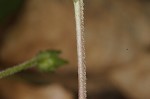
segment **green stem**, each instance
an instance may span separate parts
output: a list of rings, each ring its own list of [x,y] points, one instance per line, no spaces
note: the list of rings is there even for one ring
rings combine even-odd
[[[40,52],[40,53],[30,60],[16,66],[12,67],[9,68],[0,72],[0,79],[14,74],[23,70],[25,70],[29,68],[31,68],[35,66],[41,71],[45,71],[47,72],[54,71],[54,70],[62,65],[67,63],[67,61],[60,58],[58,56],[60,53],[60,51],[48,50],[46,51]]]
[[[0,79],[3,78],[7,77],[8,76],[12,75],[23,70],[30,68],[37,65],[36,59],[34,59],[36,58],[32,59],[24,63],[20,64],[16,66],[14,66],[5,70],[1,71],[0,74]]]

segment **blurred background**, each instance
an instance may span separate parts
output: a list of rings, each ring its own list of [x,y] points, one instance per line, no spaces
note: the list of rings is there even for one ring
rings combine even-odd
[[[2,70],[9,67],[23,62],[33,57],[39,50],[51,49],[62,50],[62,57],[68,60],[69,64],[58,69],[53,73],[42,73],[32,69],[27,70],[10,77],[0,80],[0,99],[77,99],[78,95],[77,67],[76,38],[73,4],[72,0],[4,0],[0,0],[0,69]],[[150,99],[150,27],[150,0],[84,0],[85,4],[85,27],[86,51],[87,73],[87,81],[88,99]]]

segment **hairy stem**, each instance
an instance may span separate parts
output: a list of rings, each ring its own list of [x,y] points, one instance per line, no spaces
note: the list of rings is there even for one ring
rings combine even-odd
[[[79,99],[86,99],[87,95],[86,97],[86,72],[85,57],[85,49],[84,45],[85,47],[84,40],[84,16],[83,9],[84,11],[83,4],[84,6],[83,1],[84,0],[74,0],[75,17],[76,23],[77,40],[77,45],[78,61],[78,73],[79,89]]]

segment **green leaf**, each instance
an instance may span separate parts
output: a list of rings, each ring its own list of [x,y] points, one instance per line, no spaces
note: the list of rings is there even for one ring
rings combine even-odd
[[[38,66],[36,67],[41,71],[49,72],[50,71],[54,71],[54,70],[62,65],[66,64],[67,63],[68,63],[66,60],[62,59],[58,56],[61,52],[59,51],[52,50],[49,50],[41,52],[38,54],[38,61],[37,59],[38,64],[37,62]]]

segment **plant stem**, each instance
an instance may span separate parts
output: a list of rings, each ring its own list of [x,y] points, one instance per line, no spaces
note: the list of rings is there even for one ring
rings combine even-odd
[[[32,59],[24,63],[20,64],[16,66],[14,66],[5,70],[1,71],[0,74],[0,79],[3,78],[7,77],[8,76],[12,75],[23,70],[30,68],[37,65],[37,62],[35,57],[34,59]]]
[[[74,0],[75,17],[76,23],[77,40],[77,45],[78,61],[78,73],[79,89],[79,99],[86,99],[87,95],[86,94],[86,72],[85,57],[85,49],[84,45],[85,47],[84,40],[84,15],[83,11],[84,9],[83,4],[84,6],[83,1],[84,0]]]
[[[47,51],[40,52],[40,53],[30,60],[16,66],[12,67],[9,68],[0,72],[0,79],[11,75],[26,69],[36,66],[40,71],[49,72],[54,71],[54,70],[62,65],[63,65],[67,63],[67,61],[60,58],[58,56],[60,53],[60,51],[51,50],[47,50]]]

